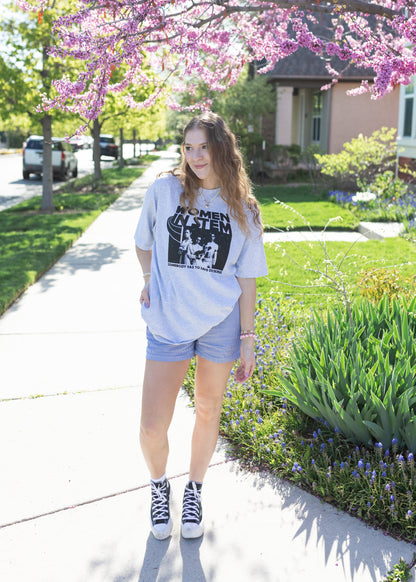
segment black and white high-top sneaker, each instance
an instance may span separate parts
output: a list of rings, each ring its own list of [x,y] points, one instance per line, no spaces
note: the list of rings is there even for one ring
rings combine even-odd
[[[183,502],[182,521],[181,531],[184,538],[197,538],[203,535],[204,531],[204,525],[202,519],[201,490],[202,485],[191,480],[185,487]]]
[[[170,515],[169,501],[170,495],[170,484],[166,478],[163,482],[159,483],[151,482],[152,503],[151,504],[151,530],[156,539],[161,540],[167,538],[171,534],[172,528],[172,521]]]

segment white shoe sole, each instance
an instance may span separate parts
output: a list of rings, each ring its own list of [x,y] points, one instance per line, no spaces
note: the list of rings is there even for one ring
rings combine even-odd
[[[159,524],[153,525],[151,522],[151,530],[154,536],[157,540],[163,540],[167,538],[171,535],[173,524],[171,518],[169,518],[168,522],[165,524]]]
[[[195,524],[191,523],[187,524],[182,524],[181,529],[182,536],[186,539],[192,539],[197,538],[202,536],[204,532],[204,526],[202,521],[200,524]]]

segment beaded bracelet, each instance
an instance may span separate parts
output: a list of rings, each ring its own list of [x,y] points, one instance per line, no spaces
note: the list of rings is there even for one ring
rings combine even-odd
[[[256,339],[256,334],[253,332],[255,331],[245,331],[240,334],[240,340],[246,338],[252,338]]]

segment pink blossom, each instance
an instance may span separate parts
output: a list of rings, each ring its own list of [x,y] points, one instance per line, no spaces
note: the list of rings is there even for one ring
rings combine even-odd
[[[349,5],[349,1],[320,3],[318,10],[329,8],[333,16],[322,16],[320,12],[310,13],[310,2],[303,0],[280,4],[273,0],[252,0],[246,3],[239,0],[106,0],[78,0],[75,8],[57,20],[54,26],[55,45],[49,50],[54,57],[75,59],[83,65],[78,76],[57,78],[54,83],[57,94],[53,99],[42,98],[42,107],[47,110],[53,107],[76,112],[90,119],[100,114],[108,92],[119,93],[134,108],[151,106],[160,96],[167,99],[171,107],[178,107],[173,96],[179,87],[186,86],[190,94],[199,83],[204,83],[211,91],[223,91],[236,81],[240,72],[247,62],[266,59],[267,63],[261,72],[268,72],[279,61],[303,47],[324,58],[337,57],[347,66],[351,63],[361,68],[374,71],[374,84],[363,83],[354,93],[371,91],[373,99],[381,97],[399,83],[408,83],[416,71],[416,53],[409,47],[416,44],[416,6],[404,0],[382,0],[363,2],[363,13],[356,12]],[[49,6],[48,0],[15,0],[22,9],[34,11],[41,15]],[[139,102],[133,97],[135,86],[148,89],[146,100]],[[340,79],[343,72],[327,66],[333,80],[328,86]],[[206,101],[202,104],[192,104],[192,108],[208,106]],[[117,79],[113,79],[113,71],[118,71]]]

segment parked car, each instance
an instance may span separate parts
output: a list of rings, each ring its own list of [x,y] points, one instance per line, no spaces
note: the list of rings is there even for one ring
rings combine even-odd
[[[69,142],[75,151],[91,148],[92,140],[93,139],[87,136],[75,136],[71,138],[70,137]]]
[[[104,155],[113,157],[118,160],[118,147],[115,143],[114,136],[101,134],[99,137],[100,141],[100,155]]]
[[[78,173],[78,161],[71,145],[62,138],[52,138],[52,160],[53,176],[62,179],[68,178],[70,174],[75,178]],[[28,180],[31,173],[41,175],[43,170],[43,136],[34,135],[29,137],[23,145],[23,178]]]

